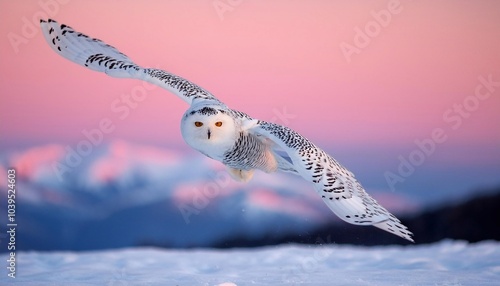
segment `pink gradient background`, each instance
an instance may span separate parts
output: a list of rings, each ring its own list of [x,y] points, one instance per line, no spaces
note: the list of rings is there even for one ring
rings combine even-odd
[[[370,12],[385,9],[390,1],[243,1],[220,18],[211,1],[75,1],[59,5],[49,17],[117,47],[140,65],[162,68],[191,80],[210,91],[229,106],[268,121],[283,111],[294,116],[283,123],[298,131],[328,151],[339,150],[356,154],[357,150],[412,150],[416,139],[429,138],[433,128],[443,128],[448,136],[446,148],[429,160],[438,160],[441,165],[498,165],[500,158],[500,89],[494,91],[455,131],[443,118],[444,112],[474,93],[480,74],[500,81],[500,1],[401,1],[402,12],[392,16],[391,22],[348,62],[339,47],[342,41],[354,45],[355,27],[363,28],[373,17]],[[17,49],[9,42],[9,32],[23,37],[23,19],[37,18],[43,10],[37,1],[0,1],[1,26],[0,57],[0,146],[5,150],[50,143],[75,144],[83,139],[82,130],[96,129],[103,118],[110,118],[116,129],[105,136],[105,141],[122,140],[162,146],[185,146],[179,130],[180,118],[188,105],[160,88],[149,91],[146,98],[123,119],[111,107],[113,102],[142,84],[138,81],[110,78],[102,74],[87,70],[60,57],[47,46],[38,26]],[[395,165],[398,153],[394,153],[391,158]],[[471,146],[474,152],[462,152]]]

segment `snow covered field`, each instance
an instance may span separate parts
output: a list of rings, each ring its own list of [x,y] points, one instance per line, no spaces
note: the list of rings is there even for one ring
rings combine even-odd
[[[444,241],[429,245],[377,247],[362,247],[331,245],[325,246],[284,245],[280,246],[250,249],[214,250],[170,250],[150,248],[135,248],[116,250],[80,252],[19,252],[16,279],[8,278],[4,272],[0,279],[0,283],[11,282],[18,282],[23,285],[226,285],[401,285],[499,285],[500,277],[500,243],[491,241],[471,244],[461,241]],[[7,255],[1,254],[0,260],[5,262]]]

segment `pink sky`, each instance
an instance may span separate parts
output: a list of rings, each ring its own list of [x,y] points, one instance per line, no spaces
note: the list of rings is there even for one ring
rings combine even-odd
[[[0,58],[0,146],[10,147],[33,142],[73,144],[83,139],[82,131],[97,128],[104,117],[111,120],[115,129],[104,137],[106,141],[121,139],[160,145],[183,145],[179,128],[180,118],[188,105],[160,88],[148,90],[147,95],[127,116],[113,111],[112,105],[123,95],[144,88],[140,81],[116,79],[85,69],[58,56],[47,46],[37,24],[34,31],[25,23],[45,14],[82,32],[101,39],[118,48],[140,65],[164,68],[204,87],[230,106],[258,118],[288,125],[322,146],[379,146],[404,148],[413,145],[415,139],[429,138],[434,128],[442,128],[449,137],[448,146],[474,145],[491,147],[500,145],[500,87],[493,88],[490,98],[475,100],[475,91],[481,76],[500,82],[500,1],[418,1],[397,3],[393,1],[214,1],[81,1],[74,0],[13,1],[0,0],[1,25]],[[363,30],[376,22],[373,15],[389,7],[393,7],[390,21],[371,33],[369,43],[347,59],[341,49],[342,43],[355,46],[356,26]],[[452,109],[465,101],[469,103],[479,102],[466,118]],[[230,9],[219,14],[213,3],[237,3]],[[289,113],[290,117],[283,120],[276,114]],[[39,3],[50,3],[48,13]]]

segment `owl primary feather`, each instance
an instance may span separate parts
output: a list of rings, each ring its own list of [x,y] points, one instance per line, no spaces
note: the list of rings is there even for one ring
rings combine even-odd
[[[354,175],[324,151],[292,129],[281,125],[253,118],[242,112],[231,109],[206,90],[183,78],[163,70],[138,66],[127,56],[108,44],[79,32],[64,24],[49,19],[41,21],[41,26],[45,39],[56,53],[75,63],[96,71],[103,72],[112,77],[132,78],[146,81],[166,89],[188,103],[189,107],[182,117],[181,130],[183,138],[188,145],[205,155],[224,164],[234,179],[245,182],[251,179],[255,170],[271,173],[279,170],[296,174],[310,182],[329,208],[344,221],[358,225],[372,225],[413,242],[411,232],[394,216],[367,194]]]

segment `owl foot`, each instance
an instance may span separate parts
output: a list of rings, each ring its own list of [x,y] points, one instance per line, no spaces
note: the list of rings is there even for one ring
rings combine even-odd
[[[255,170],[244,170],[227,167],[227,170],[231,177],[237,181],[243,182],[247,182],[253,177],[254,171]]]

